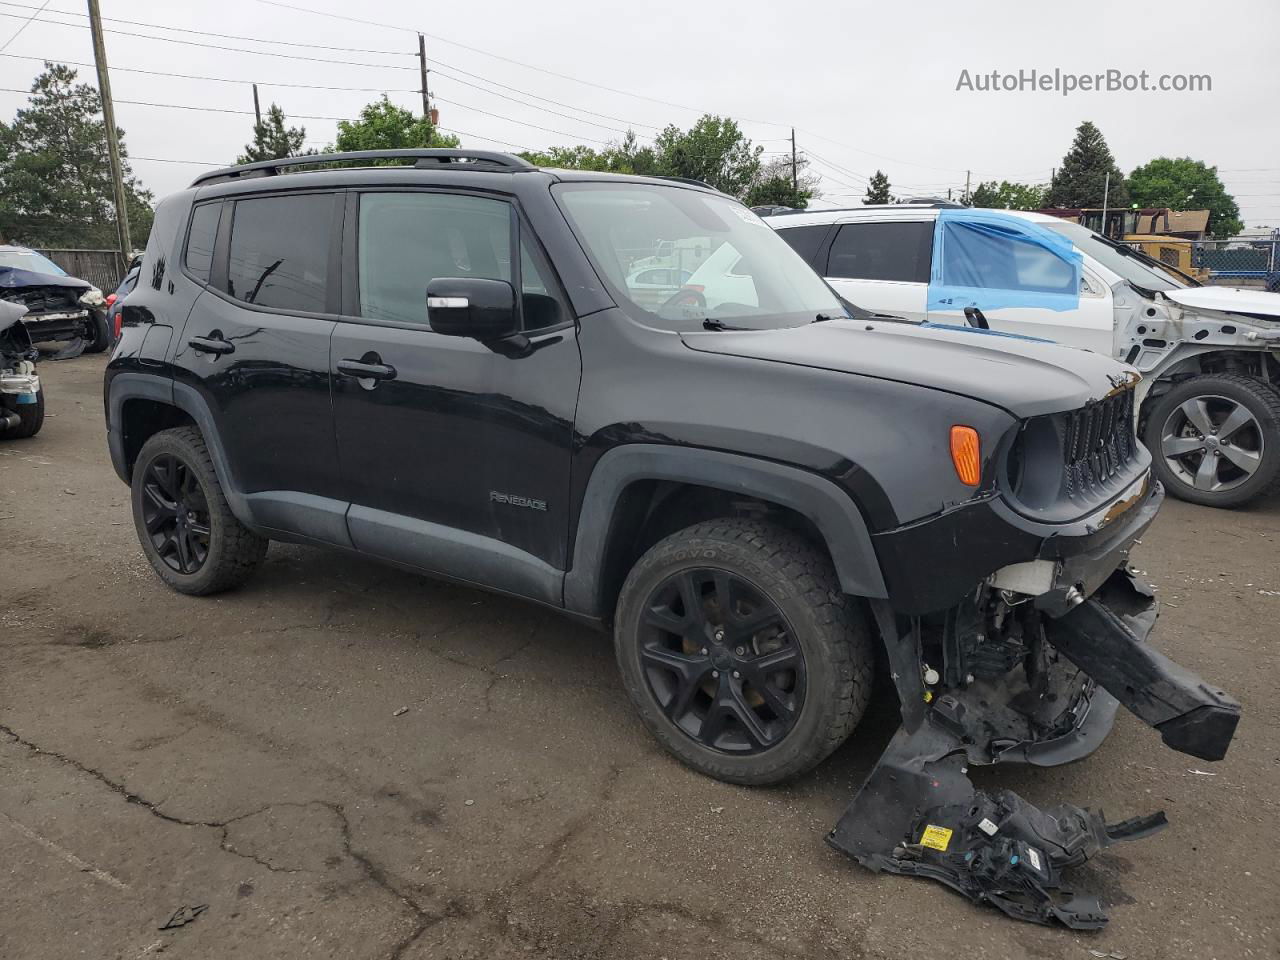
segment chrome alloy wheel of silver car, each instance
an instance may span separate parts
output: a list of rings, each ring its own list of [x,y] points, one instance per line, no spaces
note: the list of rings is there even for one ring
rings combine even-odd
[[[1161,429],[1160,453],[1175,476],[1196,489],[1207,492],[1222,492],[1233,489],[1248,481],[1261,466],[1263,458],[1264,435],[1260,423],[1247,407],[1233,399],[1216,395],[1203,395],[1190,398],[1171,411]]]

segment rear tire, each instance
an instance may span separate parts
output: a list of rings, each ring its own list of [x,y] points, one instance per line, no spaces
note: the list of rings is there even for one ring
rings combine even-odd
[[[1280,487],[1280,392],[1262,380],[1238,375],[1216,374],[1193,377],[1176,385],[1154,403],[1147,418],[1143,439],[1152,455],[1154,472],[1172,495],[1192,503],[1221,508],[1237,507]]]
[[[615,627],[615,649],[624,684],[646,727],[669,752],[700,773],[732,783],[758,785],[780,783],[813,769],[846,739],[860,720],[870,695],[874,660],[870,631],[852,599],[842,593],[827,555],[785,528],[762,521],[728,518],[693,525],[660,541],[640,558],[626,579],[619,598]]]
[[[219,483],[204,439],[195,427],[180,427],[159,432],[145,442],[132,472],[131,497],[135,526],[144,553],[160,578],[177,591],[191,595],[209,595],[239,586],[256,570],[264,558],[270,541],[248,529],[232,514]]]
[[[45,404],[42,386],[36,393],[36,402],[32,404],[22,404],[10,409],[19,416],[20,424],[3,434],[4,439],[23,439],[35,436],[41,429],[45,415]]]

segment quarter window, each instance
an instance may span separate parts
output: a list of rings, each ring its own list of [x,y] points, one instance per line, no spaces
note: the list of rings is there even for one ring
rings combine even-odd
[[[333,193],[244,199],[235,204],[229,255],[227,292],[236,299],[261,306],[300,312],[323,312],[327,309],[328,264],[334,200]]]
[[[840,227],[831,247],[826,275],[831,278],[926,283],[929,279],[933,226],[932,222],[878,222],[845,224]]]
[[[188,272],[196,279],[204,283],[209,282],[215,240],[222,204],[218,202],[199,205],[194,208],[186,243],[185,262]]]

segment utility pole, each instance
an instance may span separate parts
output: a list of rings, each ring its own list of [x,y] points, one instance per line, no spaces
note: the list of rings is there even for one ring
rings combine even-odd
[[[971,174],[971,170],[966,170],[966,182],[964,200],[965,204],[972,206],[972,200],[970,188]]]
[[[1108,236],[1107,227],[1107,211],[1109,196],[1109,183],[1110,175],[1108,171],[1104,183],[1104,196],[1102,210],[1101,232],[1103,236]]]
[[[258,86],[255,82],[252,84],[255,119],[255,134],[256,136],[257,127],[261,125],[261,119]]]
[[[430,122],[430,111],[428,85],[428,71],[425,50],[425,39],[423,33],[418,33],[422,101],[423,117]]]
[[[795,129],[791,128],[791,161],[793,188],[793,192],[798,192],[798,171],[796,145],[795,133]]]
[[[122,268],[127,266],[132,248],[123,177],[105,47],[103,37],[98,0],[87,0],[90,25],[104,119],[113,186],[119,248],[122,260]]]

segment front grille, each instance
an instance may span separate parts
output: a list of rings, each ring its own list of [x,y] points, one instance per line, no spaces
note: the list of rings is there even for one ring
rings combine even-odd
[[[1134,390],[1129,388],[1064,415],[1063,445],[1064,492],[1073,499],[1094,494],[1100,486],[1121,472],[1134,457],[1136,446],[1134,431]]]

